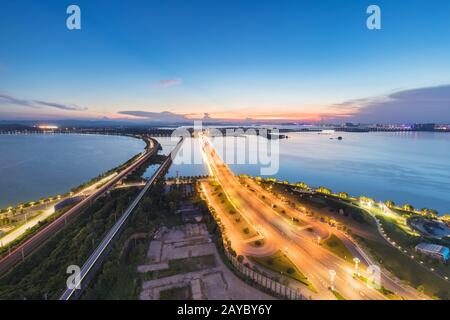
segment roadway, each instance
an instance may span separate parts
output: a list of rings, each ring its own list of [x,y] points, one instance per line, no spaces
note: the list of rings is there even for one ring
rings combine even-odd
[[[202,144],[204,155],[211,173],[222,186],[228,197],[243,216],[252,222],[265,237],[265,242],[275,246],[278,250],[282,250],[299,268],[307,277],[317,291],[303,294],[316,299],[335,299],[333,293],[329,290],[330,282],[330,270],[334,270],[336,274],[334,278],[334,288],[347,299],[373,299],[378,300],[387,298],[378,291],[368,287],[359,280],[354,278],[354,265],[335,255],[323,247],[318,245],[314,238],[303,229],[283,218],[269,205],[257,196],[263,194],[268,195],[263,188],[255,186],[253,192],[243,186],[229,169],[216,154],[208,138],[201,133]],[[402,288],[398,288],[397,282],[394,282],[394,290],[406,298],[419,299],[418,295]],[[325,236],[331,232],[327,225],[317,222],[309,221],[319,233]],[[234,250],[248,253],[251,248],[238,239],[232,240]],[[382,274],[383,285],[390,289],[393,283]],[[353,245],[347,239],[346,245]],[[369,263],[362,255],[362,261]],[[356,253],[359,248],[353,248]],[[291,210],[286,206],[286,210]]]
[[[34,206],[32,209],[28,210],[27,215],[28,217],[25,222],[14,228],[0,238],[0,247],[6,246],[14,241],[24,234],[27,230],[32,228],[49,217],[55,213],[55,205],[64,200],[70,197],[84,196],[84,197],[95,192],[99,186],[104,184],[118,174],[115,172],[100,180],[90,185],[73,195],[63,198],[60,200],[55,201],[53,205],[46,204]],[[41,211],[43,212],[36,215],[33,215],[33,212],[37,212]]]
[[[2,274],[34,252],[40,245],[66,225],[68,221],[76,216],[97,199],[113,188],[120,181],[140,166],[150,157],[158,151],[158,143],[152,139],[149,139],[149,145],[145,151],[134,160],[133,163],[116,175],[94,192],[78,203],[59,217],[34,234],[28,239],[9,252],[3,255],[0,261],[0,274]]]

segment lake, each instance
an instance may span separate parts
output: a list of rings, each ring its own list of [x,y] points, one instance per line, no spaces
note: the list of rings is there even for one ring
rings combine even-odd
[[[19,135],[0,135],[0,208],[16,205],[21,202],[25,202],[68,192],[73,188],[123,163],[145,149],[145,143],[141,140],[129,137],[117,136],[67,134],[45,134]]]
[[[398,204],[409,203],[418,208],[426,207],[435,209],[442,213],[450,213],[450,134],[425,132],[393,133],[376,132],[366,133],[341,133],[328,135],[320,135],[316,133],[289,133],[289,139],[279,140],[279,151],[274,158],[279,159],[279,170],[273,177],[292,182],[302,181],[313,187],[324,186],[336,192],[344,191],[355,196],[363,195],[380,200],[392,200]],[[0,135],[0,208],[19,203],[64,193],[100,174],[123,163],[136,154],[144,150],[145,145],[143,141],[129,137],[92,135]],[[207,171],[203,164],[183,164],[178,160],[170,167],[167,177],[204,175]],[[260,165],[250,164],[230,164],[231,169],[237,174],[246,173],[255,176],[260,175]],[[224,149],[226,154],[254,154],[258,151],[254,146],[233,148],[228,146]],[[157,138],[163,147],[161,154],[168,154],[178,142],[168,138]],[[158,166],[150,166],[144,176],[150,177]],[[198,146],[196,140],[186,139],[185,144]],[[245,137],[225,139],[235,139],[245,141]],[[257,138],[262,142],[267,143],[263,138]],[[337,136],[342,136],[344,140],[338,140]]]
[[[409,203],[418,208],[425,207],[435,209],[442,213],[450,213],[450,134],[426,132],[386,132],[352,133],[338,132],[328,135],[309,132],[288,133],[289,139],[279,140],[279,170],[273,177],[292,182],[302,181],[313,187],[324,186],[336,192],[344,191],[355,196],[363,195],[384,201],[391,200],[398,204]],[[201,175],[207,172],[202,165],[181,164],[171,168],[170,175]],[[260,165],[250,164],[230,164],[230,168],[237,174],[246,173],[255,176],[261,175]],[[232,148],[226,145],[224,154],[249,154],[255,154],[257,150],[256,146]],[[213,141],[215,147],[224,141]],[[228,139],[246,140],[245,137]],[[338,136],[342,136],[343,140],[337,140]]]

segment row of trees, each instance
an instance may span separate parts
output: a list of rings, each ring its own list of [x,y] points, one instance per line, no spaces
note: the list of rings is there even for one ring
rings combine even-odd
[[[40,200],[36,201],[23,202],[19,203],[16,207],[10,206],[6,208],[0,209],[0,213],[14,212],[20,211],[27,208],[31,208],[39,204],[44,204],[52,201],[61,199],[62,198],[61,194],[56,196],[51,196],[47,198],[41,198]]]

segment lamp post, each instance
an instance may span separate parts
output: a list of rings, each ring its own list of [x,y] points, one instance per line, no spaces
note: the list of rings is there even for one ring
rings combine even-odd
[[[355,264],[355,270],[358,276],[360,276],[360,273],[358,267],[359,267],[360,259],[356,257],[353,260],[353,261]]]
[[[334,290],[334,278],[336,274],[336,271],[334,270],[329,270],[330,278],[330,288],[333,292]]]

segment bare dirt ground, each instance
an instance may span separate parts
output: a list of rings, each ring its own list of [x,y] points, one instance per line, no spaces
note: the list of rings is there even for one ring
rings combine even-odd
[[[139,266],[138,271],[142,273],[152,271],[152,279],[143,282],[140,300],[158,300],[162,291],[167,291],[189,287],[192,299],[205,299],[214,300],[223,299],[227,300],[238,299],[246,299],[257,300],[274,298],[246,284],[230,271],[223,263],[214,244],[211,240],[204,224],[187,224],[180,227],[160,230],[151,243],[147,255],[148,264]],[[173,265],[181,261],[186,264],[186,268],[179,264],[175,272],[171,272]],[[204,259],[210,261],[208,265],[195,265],[194,261],[200,261]]]

